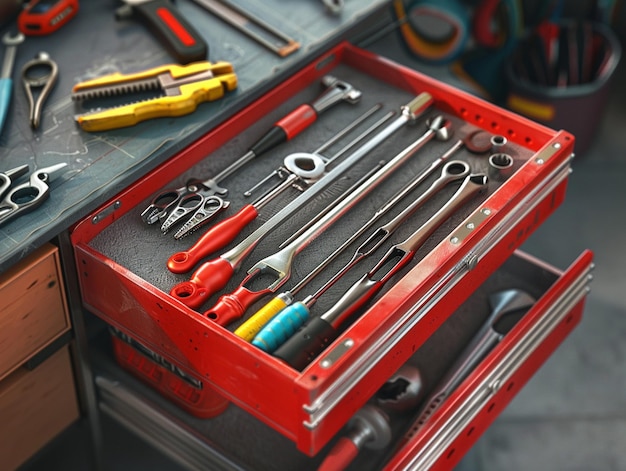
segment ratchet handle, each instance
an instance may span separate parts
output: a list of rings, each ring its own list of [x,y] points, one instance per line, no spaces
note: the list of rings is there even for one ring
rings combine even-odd
[[[234,273],[234,268],[228,260],[221,257],[205,263],[195,272],[190,280],[182,282],[174,286],[170,292],[170,295],[189,307],[194,309],[199,307],[212,295],[224,288]]]
[[[174,273],[186,273],[192,270],[194,266],[204,258],[222,248],[234,240],[243,229],[258,216],[258,210],[251,203],[243,207],[235,214],[213,226],[188,250],[175,253],[168,259],[167,266],[170,271]]]
[[[320,317],[314,317],[300,330],[274,352],[274,356],[282,360],[300,372],[325,349],[338,335],[338,331],[329,323]]]
[[[359,452],[359,448],[353,441],[346,437],[342,437],[337,442],[325,458],[317,470],[318,471],[341,471],[347,468],[350,463],[355,459]]]
[[[269,353],[273,352],[296,332],[306,321],[309,317],[309,310],[305,304],[301,302],[297,302],[293,304],[285,307],[272,318],[256,335],[252,341],[252,344]]]
[[[152,0],[125,6],[117,12],[116,17],[130,16],[126,7],[130,7],[130,13],[136,15],[161,42],[167,47],[169,52],[182,64],[199,61],[206,60],[208,53],[208,47],[205,41],[193,27],[179,12],[169,0]]]
[[[204,313],[205,316],[221,326],[226,326],[242,317],[246,310],[257,300],[266,293],[266,290],[258,291],[251,291],[241,284],[233,293],[226,294],[220,297],[215,305],[209,310]]]

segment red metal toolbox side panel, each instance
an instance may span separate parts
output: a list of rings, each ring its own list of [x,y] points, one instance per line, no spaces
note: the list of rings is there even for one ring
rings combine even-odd
[[[305,69],[174,157],[77,226],[72,233],[83,299],[87,308],[177,366],[194,374],[238,405],[297,442],[299,448],[310,455],[316,453],[366,400],[406,359],[479,282],[480,276],[492,272],[563,199],[566,184],[564,180],[547,195],[540,195],[531,203],[538,208],[510,226],[511,231],[480,261],[474,273],[461,286],[457,299],[448,298],[435,315],[423,320],[428,327],[416,328],[398,344],[399,349],[376,364],[356,383],[357,387],[339,399],[338,406],[329,411],[322,422],[310,428],[305,426],[311,415],[302,407],[313,403],[333,388],[350,366],[350,359],[370,348],[379,335],[430,289],[432,285],[467,257],[471,246],[477,244],[488,230],[504,219],[508,210],[532,194],[537,181],[553,174],[569,161],[574,139],[565,132],[555,132],[420,74],[348,45],[344,44]],[[123,214],[136,210],[138,204],[160,189],[176,175],[186,170],[262,117],[272,105],[311,83],[339,62],[343,61],[387,82],[415,93],[428,89],[435,97],[438,107],[493,133],[497,132],[544,157],[531,159],[486,202],[492,211],[478,231],[470,231],[462,243],[453,247],[445,241],[374,305],[344,336],[353,335],[358,340],[356,348],[329,369],[321,369],[318,360],[301,374],[252,346],[181,303],[91,247],[91,240]]]
[[[455,415],[463,411],[464,401],[479,388],[487,376],[530,332],[572,285],[589,277],[588,273],[592,265],[593,254],[586,250],[572,265],[565,270],[551,287],[536,303],[533,307],[490,353],[480,365],[430,418],[418,433],[396,453],[385,467],[385,471],[412,469],[425,469],[422,462],[417,460],[416,456],[424,457],[428,454],[445,424],[450,423]],[[480,410],[463,429],[459,431],[453,442],[439,455],[430,456],[431,465],[426,469],[441,470],[448,470],[453,468],[534,374],[571,332],[581,320],[585,299],[583,289],[581,297],[563,316],[536,348],[532,350],[509,376],[489,386],[493,391],[482,405]]]

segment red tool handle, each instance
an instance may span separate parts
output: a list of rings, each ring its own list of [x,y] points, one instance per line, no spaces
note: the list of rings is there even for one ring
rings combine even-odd
[[[335,445],[318,468],[318,471],[340,471],[345,469],[353,460],[357,455],[359,451],[358,447],[351,440],[346,437],[342,437]]]
[[[282,143],[292,139],[317,120],[317,113],[311,105],[307,104],[302,104],[274,124],[273,126],[261,139],[251,146],[250,150],[257,156],[273,148]]]
[[[209,310],[204,313],[204,315],[215,322],[220,325],[225,326],[242,317],[246,310],[256,301],[271,290],[251,291],[244,286],[246,280],[232,293],[227,294],[220,297],[215,305]]]
[[[258,209],[250,203],[240,209],[237,213],[230,217],[211,227],[191,248],[186,251],[178,252],[169,257],[167,264],[168,269],[174,273],[186,273],[190,271],[204,258],[227,245],[251,222],[258,216]]]
[[[205,41],[189,22],[184,19],[170,0],[151,0],[132,4],[132,11],[168,49],[171,54],[182,64],[198,61],[206,60],[208,53],[208,47]]]
[[[219,258],[205,263],[195,272],[190,280],[182,282],[174,286],[170,292],[171,296],[193,309],[200,307],[209,297],[224,287],[228,282],[234,273],[234,268],[229,261],[223,258]]]

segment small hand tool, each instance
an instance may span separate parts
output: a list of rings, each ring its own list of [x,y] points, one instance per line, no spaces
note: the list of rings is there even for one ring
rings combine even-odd
[[[166,190],[155,197],[150,205],[142,213],[142,219],[148,224],[153,224],[160,220],[165,220],[171,212],[175,212],[180,205],[189,208],[189,200],[194,199],[197,203],[199,208],[203,208],[203,199],[214,194],[224,196],[228,193],[226,189],[219,187],[219,183],[250,161],[274,148],[280,144],[293,138],[316,121],[317,117],[323,112],[335,105],[344,102],[355,104],[360,100],[361,92],[348,83],[331,76],[324,76],[321,84],[327,88],[312,104],[302,104],[275,123],[260,139],[253,144],[245,154],[215,177],[201,182],[197,181],[175,190]],[[187,229],[187,232],[209,220],[212,214],[204,215],[194,214],[191,219],[194,219],[194,227]],[[198,195],[200,189],[205,189],[205,193]]]
[[[24,41],[24,35],[18,32],[14,37],[8,32],[3,36],[2,41],[5,46],[5,52],[1,71],[0,72],[0,134],[2,131],[3,127],[8,111],[11,100],[12,92],[12,71],[15,59],[17,46]]]
[[[29,166],[27,165],[23,165],[4,172],[0,172],[0,199],[4,197],[5,194],[15,181],[21,176],[28,172]]]
[[[443,140],[448,139],[450,123],[444,119],[439,117],[431,121],[428,129],[422,136],[392,159],[373,175],[364,182],[315,224],[284,248],[258,262],[248,270],[248,275],[234,292],[220,297],[215,306],[204,314],[218,324],[225,326],[242,316],[252,303],[268,293],[273,293],[289,279],[294,257],[329,227],[337,221],[352,208],[361,201],[420,150],[427,143],[436,137]],[[262,277],[264,281],[272,279],[268,287],[254,291],[249,287],[255,279]],[[260,319],[258,323],[262,325],[270,319]]]
[[[292,303],[296,294],[314,277],[324,268],[323,263],[311,272],[289,291],[281,293],[261,309],[263,318],[273,317],[269,324],[260,330],[255,326],[256,335],[252,343],[265,351],[272,352],[296,331],[308,319],[309,311],[305,303],[298,303],[286,312],[282,311]],[[485,153],[491,145],[487,134],[483,131],[478,130],[470,133],[458,141],[440,157],[434,161],[426,168],[412,181],[398,192],[386,203],[356,232],[327,258],[331,259],[350,245],[406,196],[417,187],[456,152],[464,146],[473,153]],[[375,251],[392,233],[390,223],[376,230],[356,251],[352,259],[347,266],[348,268]],[[416,210],[424,199],[420,198],[411,204],[412,209],[407,209],[401,213],[408,217],[411,212]],[[243,327],[252,321],[248,320],[238,328],[235,334],[241,329],[245,334],[246,340],[251,330],[245,331]],[[328,289],[342,275],[338,274],[324,286]],[[308,300],[312,304],[317,297],[322,295],[324,291],[319,291]],[[447,167],[438,181],[447,176],[452,176]],[[457,178],[464,178],[467,174],[461,171]],[[376,243],[368,248],[372,241]],[[250,319],[256,318],[255,313]]]
[[[513,327],[517,322],[537,301],[527,293],[518,289],[508,289],[494,293],[490,296],[489,301],[492,311],[479,331],[465,348],[422,406],[415,421],[398,445],[397,451],[416,434],[440,406],[476,368],[479,364]]]
[[[29,181],[13,187],[8,191],[0,203],[0,226],[16,217],[33,210],[38,207],[49,197],[50,190],[49,183],[68,165],[65,163],[60,163],[55,165],[37,170],[30,174]]]
[[[193,0],[199,5],[214,15],[225,21],[238,30],[281,57],[284,57],[298,50],[300,46],[298,42],[288,36],[266,22],[257,17],[252,16],[244,10],[229,2],[218,0]]]
[[[371,404],[366,404],[354,414],[347,425],[348,433],[337,441],[316,471],[343,471],[354,460],[362,448],[366,448],[374,450],[381,450],[388,446],[392,438],[391,426],[389,416],[380,408]]]
[[[123,0],[125,4],[116,10],[115,16],[117,20],[135,17],[145,24],[148,28],[162,43],[179,63],[184,64],[205,60],[208,56],[208,47],[203,38],[195,29],[180,13],[170,0]]]
[[[408,218],[447,184],[464,179],[470,172],[469,164],[459,161],[451,161],[446,164],[442,170],[440,177],[432,183],[430,187],[400,213],[390,221],[377,229],[356,249],[352,258],[321,287],[313,294],[308,296],[301,302],[297,302],[286,307],[272,319],[266,327],[257,334],[252,343],[262,349],[271,353],[295,333],[308,319],[310,315],[310,310],[314,303],[356,265],[377,250]]]
[[[193,274],[191,279],[174,286],[170,293],[175,298],[191,307],[198,307],[212,294],[223,288],[244,260],[250,254],[265,235],[291,217],[297,211],[323,191],[354,164],[383,142],[390,136],[405,125],[416,120],[421,115],[433,104],[433,97],[429,94],[424,92],[407,104],[401,107],[401,115],[347,157],[339,164],[304,192],[287,205],[235,247],[216,259],[205,263]]]
[[[381,289],[383,285],[412,260],[416,252],[437,228],[451,216],[458,208],[479,191],[486,187],[487,179],[486,175],[469,175],[451,199],[414,233],[403,242],[393,246],[373,268],[348,289],[342,297],[327,311],[319,317],[314,317],[298,332],[274,352],[275,356],[300,371],[319,355],[339,334],[345,323]]]
[[[29,105],[29,118],[30,124],[33,129],[37,129],[40,124],[43,105],[57,81],[58,77],[58,66],[46,52],[40,52],[36,57],[25,64],[22,69],[22,81]],[[41,89],[36,101],[33,95],[33,89]],[[43,74],[39,72],[43,69],[47,70]]]
[[[75,16],[79,9],[79,4],[78,0],[30,0],[18,16],[18,26],[21,32],[26,35],[40,36],[50,34],[58,30]]]
[[[237,85],[237,78],[231,64],[227,62],[212,63],[204,61],[182,66],[173,64],[156,67],[145,71],[126,75],[118,73],[112,74],[76,84],[72,91],[72,100],[82,101],[113,96],[126,95],[151,90],[162,92],[163,96],[100,111],[96,111],[76,116],[75,119],[83,130],[92,132],[114,129],[134,125],[145,120],[160,117],[186,115],[196,110],[198,104],[207,101],[212,101],[222,98],[226,92],[234,90]]]
[[[284,181],[253,203],[243,206],[237,213],[212,227],[188,250],[175,253],[168,260],[168,269],[175,273],[182,273],[190,271],[193,267],[205,257],[231,243],[243,229],[259,215],[259,211],[267,204],[290,187],[295,187],[301,191],[305,191],[306,187],[312,184],[324,175],[326,166],[339,157],[346,151],[358,144],[363,138],[382,124],[387,118],[382,119],[364,133],[359,136],[341,151],[327,161],[317,158],[319,154],[298,153],[287,156],[284,160],[294,165],[286,164]],[[345,134],[346,129],[353,128],[362,121],[362,116],[332,138],[321,147],[326,148],[339,137]],[[311,162],[311,166],[305,165],[302,169],[298,166],[305,162]],[[184,225],[181,230],[188,229]]]

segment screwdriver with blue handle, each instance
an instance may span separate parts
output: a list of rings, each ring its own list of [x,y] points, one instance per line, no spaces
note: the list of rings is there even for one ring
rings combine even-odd
[[[2,67],[0,74],[0,133],[2,130],[11,100],[12,92],[12,71],[15,59],[17,46],[24,41],[24,36],[22,33],[18,33],[14,36],[7,32],[2,38],[2,42],[5,46],[5,52]]]

